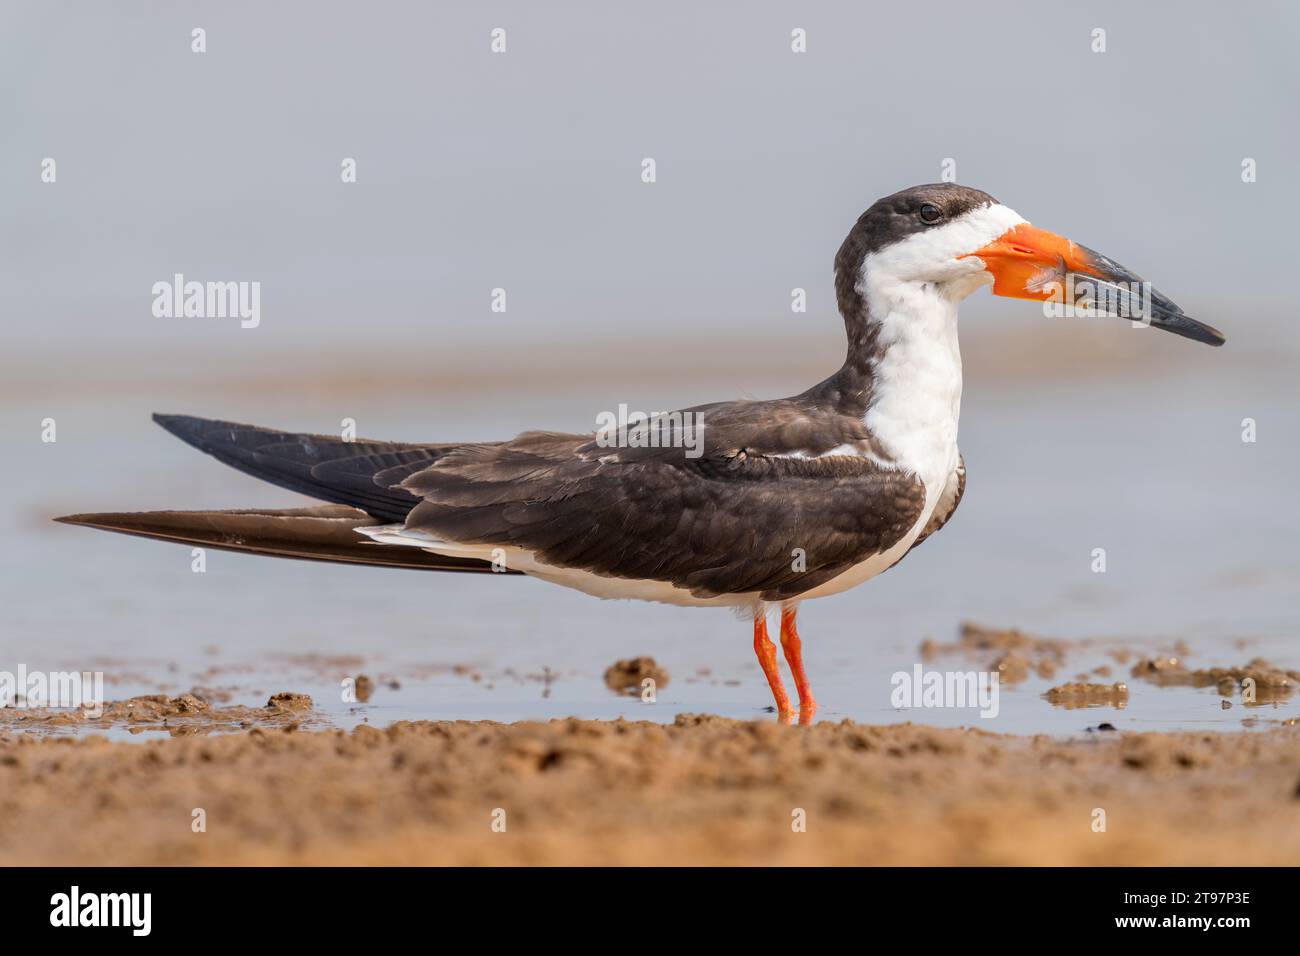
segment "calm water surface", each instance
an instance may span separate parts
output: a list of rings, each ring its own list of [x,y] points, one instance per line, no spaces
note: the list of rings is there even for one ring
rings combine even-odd
[[[1183,641],[1190,667],[1239,665],[1256,656],[1299,669],[1300,513],[1291,506],[1300,457],[1293,395],[1240,378],[1210,383],[1169,379],[1100,388],[1060,384],[1031,391],[968,386],[960,441],[971,473],[965,499],[952,523],[890,572],[846,594],[805,604],[799,620],[822,719],[978,726],[1000,732],[1074,735],[1105,721],[1123,730],[1236,730],[1300,716],[1298,702],[1223,709],[1215,689],[1160,688],[1129,677],[1107,652],[1168,653]],[[327,721],[341,727],[406,719],[541,719],[570,716],[671,721],[681,711],[761,718],[771,699],[751,652],[749,625],[728,612],[603,601],[528,579],[349,568],[208,552],[206,574],[191,573],[189,549],[52,524],[48,517],[73,511],[300,505],[304,500],[241,475],[177,442],[147,420],[157,402],[129,396],[109,404],[76,403],[58,410],[59,442],[43,446],[33,438],[47,409],[16,401],[3,407],[3,429],[9,485],[3,540],[4,630],[0,668],[103,670],[109,699],[202,687],[225,688],[233,703],[262,704],[271,692],[309,692]],[[912,669],[925,638],[951,643],[964,620],[1090,643],[1073,650],[1056,676],[1002,687],[996,719],[957,709],[896,709],[890,704],[891,674]],[[529,427],[589,428],[596,411],[580,398],[558,395],[519,406],[487,399],[462,408],[436,407],[417,417],[390,398],[350,412],[368,436],[420,439],[499,438]],[[216,406],[169,408],[307,430],[334,431],[334,416],[289,401],[273,405],[236,396]],[[1102,663],[1130,686],[1127,707],[1055,708],[1040,695]],[[673,675],[653,705],[615,696],[601,675],[615,659],[650,654]],[[362,671],[380,681],[368,704],[344,704],[339,681]],[[955,654],[926,665],[967,671],[989,663]],[[1242,443],[1239,424],[1249,414],[1260,423],[1260,441]],[[1092,571],[1098,548],[1105,550],[1106,573]]]

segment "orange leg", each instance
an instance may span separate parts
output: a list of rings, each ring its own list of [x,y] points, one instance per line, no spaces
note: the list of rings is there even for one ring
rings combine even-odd
[[[768,637],[765,616],[761,615],[754,618],[754,649],[774,696],[779,719],[788,720],[793,713],[789,697],[784,687],[779,671],[775,644]]]
[[[801,641],[796,629],[797,607],[783,608],[781,622],[781,642],[785,657],[794,677],[800,705],[800,724],[810,724],[817,707],[808,678],[803,665]]]

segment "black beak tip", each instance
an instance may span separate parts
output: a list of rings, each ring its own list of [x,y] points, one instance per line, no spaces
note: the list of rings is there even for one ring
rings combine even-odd
[[[1198,323],[1199,329],[1201,335],[1196,337],[1196,340],[1214,347],[1222,347],[1226,342],[1226,336],[1216,328],[1202,323]]]
[[[1225,344],[1227,338],[1218,329],[1191,318],[1180,311],[1158,310],[1149,323],[1153,326],[1191,340],[1219,348]]]

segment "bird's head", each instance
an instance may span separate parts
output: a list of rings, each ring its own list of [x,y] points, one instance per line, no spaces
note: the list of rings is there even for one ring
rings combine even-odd
[[[1209,345],[1223,345],[1222,333],[1185,315],[1181,309],[1134,273],[1105,256],[1054,233],[1036,227],[985,192],[956,184],[932,184],[909,188],[877,201],[859,218],[836,257],[837,294],[842,312],[871,305],[872,296],[927,294],[958,300],[990,282],[994,295],[1059,303],[1060,308],[1130,318]]]

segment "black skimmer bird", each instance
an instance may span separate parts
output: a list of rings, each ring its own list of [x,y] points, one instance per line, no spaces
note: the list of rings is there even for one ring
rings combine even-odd
[[[528,431],[508,441],[448,444],[351,441],[179,415],[155,415],[159,424],[191,445],[252,476],[333,505],[287,511],[163,512],[67,516],[60,521],[214,548],[336,562],[455,571],[509,570],[607,598],[634,598],[690,606],[732,606],[753,614],[753,645],[783,721],[794,717],[766,624],[768,609],[781,609],[780,641],[796,684],[801,722],[811,721],[815,708],[795,620],[800,601],[843,592],[889,569],[948,522],[964,494],[965,467],[956,442],[963,375],[958,345],[958,305],[987,283],[997,295],[1036,300],[1065,299],[1065,306],[1099,306],[1203,343],[1220,346],[1225,339],[1107,257],[1033,225],[982,191],[953,184],[914,186],[878,201],[857,220],[834,259],[835,290],[848,335],[847,359],[836,373],[793,398],[719,402],[668,415],[672,427],[697,430],[693,442],[609,441],[591,434]]]

